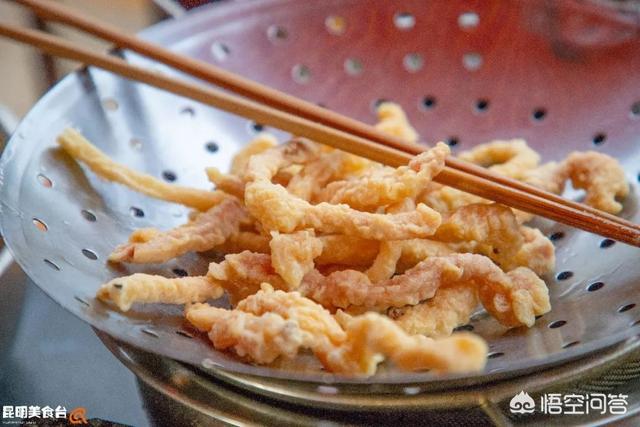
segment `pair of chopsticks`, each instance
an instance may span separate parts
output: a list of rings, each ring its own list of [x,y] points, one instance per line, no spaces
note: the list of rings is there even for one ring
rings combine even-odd
[[[119,29],[83,15],[49,0],[14,0],[34,11],[42,19],[65,24],[157,61],[204,81],[228,90],[231,94],[208,86],[171,77],[130,64],[121,58],[85,49],[63,39],[38,31],[0,23],[0,35],[31,45],[50,54],[101,68],[129,79],[144,83],[300,136],[395,167],[406,164],[412,156],[426,150],[423,146],[408,143],[378,131],[373,127],[250,80],[212,65],[171,51],[123,32]],[[446,168],[434,179],[438,182],[505,205],[636,246],[640,246],[640,227],[632,222],[564,198],[449,156],[446,160]]]

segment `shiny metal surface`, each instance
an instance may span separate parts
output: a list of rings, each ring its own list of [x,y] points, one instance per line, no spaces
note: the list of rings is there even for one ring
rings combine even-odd
[[[205,270],[206,259],[193,255],[156,267],[116,267],[105,264],[107,254],[135,228],[147,226],[172,227],[186,220],[185,208],[149,199],[89,174],[55,148],[55,136],[67,126],[75,126],[116,160],[159,177],[166,170],[176,173],[178,183],[209,188],[202,168],[212,165],[225,169],[234,153],[257,129],[245,120],[145,86],[125,81],[93,68],[70,75],[43,98],[20,125],[0,163],[1,226],[16,259],[38,285],[63,306],[104,332],[144,350],[186,362],[215,373],[220,368],[238,373],[277,378],[290,378],[325,383],[423,383],[426,388],[457,387],[511,377],[582,357],[638,334],[638,250],[622,244],[601,245],[602,238],[555,224],[540,223],[546,233],[563,233],[557,244],[557,272],[571,271],[559,277],[547,276],[554,308],[531,329],[506,331],[481,312],[474,316],[472,325],[490,344],[492,354],[485,372],[464,377],[437,377],[428,373],[408,374],[386,370],[369,379],[345,378],[318,371],[294,372],[241,364],[228,355],[214,351],[202,337],[189,337],[178,308],[159,306],[137,308],[124,315],[93,299],[99,284],[115,276],[143,270],[171,276],[177,266],[194,275]],[[268,0],[252,2],[235,2],[203,8],[176,21],[163,23],[144,32],[144,36],[187,54],[214,61],[230,69],[366,121],[373,122],[372,104],[381,97],[402,103],[425,140],[448,139],[463,148],[495,138],[523,136],[548,160],[560,158],[572,150],[598,149],[621,159],[633,188],[622,215],[637,222],[637,175],[640,168],[640,118],[633,107],[640,97],[626,90],[631,83],[640,88],[640,75],[629,73],[623,81],[602,77],[602,73],[633,69],[640,61],[638,55],[616,59],[605,53],[607,68],[558,56],[552,49],[540,52],[561,74],[546,73],[539,61],[508,44],[485,45],[470,38],[461,15],[478,12],[478,30],[490,34],[510,11],[528,17],[517,3],[489,1],[473,9],[464,2],[382,1],[312,1]],[[129,59],[167,73],[173,71],[130,54]],[[616,34],[618,42],[640,46],[635,35]],[[473,105],[484,96],[490,101],[488,111],[477,111]],[[606,143],[593,145],[590,138],[598,132],[606,133]],[[545,120],[532,120],[532,110],[545,107]],[[345,68],[348,59],[357,59],[363,68]],[[424,103],[426,95],[434,95],[435,109]],[[84,256],[83,248],[96,253],[97,261]],[[210,141],[219,147],[214,153],[205,149]],[[34,218],[47,225],[45,231],[34,225]],[[452,31],[437,33],[438,24]],[[518,65],[505,68],[507,59]],[[521,22],[520,31],[530,28]]]
[[[160,420],[160,424],[216,425],[221,422],[232,425],[305,425],[314,426],[335,423],[339,425],[420,425],[508,426],[513,425],[544,426],[561,424],[591,426],[617,424],[623,419],[638,421],[640,410],[640,379],[637,374],[620,381],[614,370],[626,365],[636,373],[640,356],[640,342],[635,338],[593,356],[539,373],[506,381],[458,389],[435,390],[430,387],[400,385],[371,388],[364,394],[361,386],[336,388],[330,385],[318,386],[304,382],[271,380],[219,372],[220,375],[205,376],[186,365],[142,351],[118,341],[99,331],[98,336],[115,356],[139,377],[153,419]],[[523,389],[536,398],[545,393],[569,393],[584,389],[584,384],[592,385],[606,383],[600,392],[621,393],[629,396],[627,412],[624,416],[598,413],[580,416],[567,416],[531,415],[520,417],[508,414],[509,400]]]

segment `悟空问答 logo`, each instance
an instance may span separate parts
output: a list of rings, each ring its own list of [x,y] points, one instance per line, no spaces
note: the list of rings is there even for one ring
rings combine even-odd
[[[533,413],[535,410],[535,403],[532,397],[528,393],[521,391],[512,398],[509,404],[510,409],[511,413],[526,414]]]

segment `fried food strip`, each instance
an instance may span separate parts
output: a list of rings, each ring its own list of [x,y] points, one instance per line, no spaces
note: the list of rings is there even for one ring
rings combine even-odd
[[[270,181],[284,163],[286,158],[298,158],[309,159],[309,153],[314,147],[302,140],[293,140],[287,144],[266,151],[251,158],[247,170],[248,183],[245,188],[245,203],[251,215],[259,221],[265,230],[289,233],[303,229],[312,228],[321,233],[355,235],[359,237],[381,240],[400,240],[410,238],[425,237],[433,233],[440,221],[440,215],[424,205],[418,205],[415,211],[393,215],[378,214],[356,211],[345,205],[334,205],[327,203],[311,204],[290,194],[285,188]]]
[[[244,198],[245,182],[239,177],[232,174],[225,174],[215,167],[207,167],[205,171],[210,182],[212,182],[216,187],[218,189],[234,196],[240,199]]]
[[[433,340],[422,336],[411,337],[386,317],[373,313],[347,319],[345,331],[325,309],[295,292],[286,293],[270,289],[266,286],[256,294],[241,302],[237,310],[224,310],[201,304],[186,307],[186,318],[201,330],[208,331],[214,347],[221,350],[232,349],[239,355],[261,364],[270,363],[280,356],[291,358],[302,348],[310,348],[328,370],[341,373],[373,375],[378,365],[386,356],[401,369],[410,370],[434,369],[443,372],[458,372],[482,369],[486,360],[487,347],[483,340],[470,334],[460,334],[440,340]]]
[[[355,236],[337,235],[318,236],[323,245],[322,253],[315,259],[316,265],[329,265],[336,264],[350,266],[369,266],[376,257],[379,251],[380,242],[376,240],[360,238]]]
[[[276,146],[277,146],[277,139],[273,135],[266,133],[260,133],[252,140],[238,151],[233,157],[230,169],[230,173],[239,177],[243,177],[248,163],[251,156],[262,153],[267,150]]]
[[[317,236],[322,244],[322,252],[315,260],[316,265],[337,265],[361,267],[368,267],[373,263],[379,251],[380,242],[376,240],[366,239],[353,236],[337,235]],[[248,251],[263,254],[271,254],[270,237],[253,232],[242,231],[232,235],[221,245],[214,248],[224,253],[233,254]],[[451,249],[444,243],[420,239],[404,240],[402,256],[400,262],[404,269],[409,268],[427,257],[452,253]],[[141,230],[137,230],[133,233],[137,233]]]
[[[442,282],[449,282],[455,280],[463,274],[461,269],[447,258],[440,258],[436,257],[427,259],[401,275],[397,275],[389,279],[374,283],[364,273],[354,270],[347,270],[337,271],[325,276],[316,271],[312,271],[306,275],[300,288],[300,292],[329,309],[346,308],[353,305],[365,308],[378,310],[390,307],[401,307],[405,305],[414,305],[421,301],[432,297]]]
[[[506,274],[487,257],[474,254],[455,254],[444,257],[428,258],[402,274],[378,283],[371,283],[364,274],[353,270],[336,271],[325,277],[316,272],[311,272],[306,276],[300,288],[302,293],[328,308],[347,308],[353,305],[365,308],[373,308],[377,310],[408,305],[414,305],[433,296],[440,287],[464,283],[474,286],[485,308],[502,324],[509,327],[524,325],[531,326],[535,322],[535,317],[550,310],[547,286],[531,270],[520,267]]]
[[[479,145],[468,151],[463,152],[458,155],[460,159],[474,163],[487,168],[493,171],[510,177],[516,179],[522,179],[525,171],[538,167],[540,156],[527,145],[526,141],[519,139],[515,139],[506,141],[498,140]]]
[[[503,205],[493,204],[477,204],[467,205],[457,209],[452,215],[445,219],[432,238],[436,240],[452,243],[467,242],[473,242],[474,251],[490,257],[501,265],[511,259],[523,245],[523,239],[519,225],[511,209]]]
[[[135,171],[110,159],[107,155],[93,145],[74,129],[68,128],[57,139],[58,144],[74,159],[87,165],[92,172],[104,179],[122,184],[136,191],[154,198],[180,204],[203,211],[207,210],[224,200],[228,197],[226,193],[219,191],[208,191],[166,183],[150,175]]]
[[[467,333],[459,333],[448,337],[435,340],[421,335],[409,335],[387,317],[376,313],[367,313],[350,319],[346,329],[347,339],[343,345],[323,355],[318,355],[324,366],[330,371],[340,373],[355,373],[367,375],[374,374],[379,363],[386,358],[402,370],[415,371],[431,369],[438,372],[468,372],[481,370],[485,366],[488,349],[487,345],[480,337]]]
[[[519,268],[510,272],[506,276],[509,280],[508,289],[501,293],[490,287],[477,287],[475,283],[463,281],[439,288],[434,297],[417,305],[389,309],[388,314],[397,324],[410,334],[422,334],[435,337],[449,335],[455,327],[468,323],[469,318],[478,305],[479,297],[491,314],[507,327],[515,327],[523,325],[532,326],[535,321],[535,316],[543,314],[550,310],[548,292],[542,281],[529,270],[525,268]]]
[[[555,269],[555,248],[552,242],[537,229],[525,226],[521,226],[520,230],[524,239],[524,243],[514,256],[509,258],[504,257],[501,261],[500,265],[505,271],[509,271],[519,267],[527,267],[538,275],[542,275],[551,272]]]
[[[318,158],[321,153],[320,146],[312,142],[302,138],[296,138],[250,157],[247,164],[244,178],[247,182],[258,181],[270,181],[277,173],[281,169],[296,164],[306,164]]]
[[[585,203],[593,207],[609,213],[619,213],[622,209],[622,204],[616,201],[616,197],[624,198],[628,195],[629,187],[624,171],[615,159],[605,154],[592,151],[571,153],[563,163],[563,167],[567,176],[571,179],[574,188],[586,190]]]
[[[318,199],[317,194],[329,183],[338,179],[343,179],[348,176],[357,175],[374,164],[370,160],[360,157],[338,150],[332,150],[319,158],[306,164],[300,172],[292,177],[287,186],[287,190],[295,196],[308,201],[327,201]]]
[[[208,277],[202,276],[171,278],[140,273],[131,275],[114,279],[102,285],[98,291],[97,297],[106,302],[110,301],[116,304],[121,311],[128,311],[134,303],[153,303],[184,304],[196,302],[202,302],[212,299],[220,298],[225,291]]]
[[[354,305],[362,306],[368,308],[384,309],[390,306],[400,307],[409,304],[415,304],[432,296],[442,281],[449,281],[461,274],[459,268],[444,258],[430,258],[401,275],[373,284],[364,273],[354,270],[345,270],[337,271],[325,276],[316,270],[312,270],[305,275],[299,288],[300,292],[328,308],[344,308]],[[290,286],[274,271],[270,255],[245,252],[238,254],[228,254],[222,263],[210,263],[208,274],[228,292],[233,303],[257,292],[261,284],[265,282],[271,284],[274,288],[288,290]]]
[[[414,199],[424,188],[444,167],[444,160],[450,152],[449,147],[442,143],[438,143],[435,147],[420,154],[410,161],[409,166],[401,166],[397,168],[383,167],[370,168],[360,176],[347,180],[331,182],[323,191],[324,195],[322,199],[332,203],[345,203],[354,209],[370,211],[379,207],[397,203],[406,199]]]
[[[265,181],[257,181],[247,185],[245,193],[245,202],[251,215],[259,221],[266,230],[288,233],[303,229],[312,228],[321,233],[351,235],[367,239],[382,240],[399,240],[431,236],[440,223],[440,215],[425,205],[418,205],[415,211],[397,214],[376,214],[354,210],[345,205],[335,205],[323,202],[313,206],[305,201],[289,194],[285,188]]]
[[[395,274],[397,263],[402,254],[403,246],[403,241],[393,241],[389,242],[380,242],[380,249],[373,263],[365,273],[368,278],[371,282],[377,282],[389,279]]]
[[[264,254],[269,254],[270,250],[269,243],[271,238],[258,233],[250,231],[240,231],[239,233],[233,234],[222,244],[213,248],[216,250],[223,253],[231,254],[246,251],[254,252]]]
[[[295,357],[302,346],[311,339],[308,333],[304,332],[294,320],[287,320],[277,314],[268,312],[258,316],[238,310],[228,310],[209,306],[205,304],[195,304],[186,308],[185,313],[187,320],[202,331],[207,331],[215,349],[226,350],[232,349],[239,356],[259,364],[268,364],[280,357],[291,358]]]
[[[140,241],[140,233],[134,233],[129,243],[118,246],[110,256],[109,260],[115,262],[142,263],[157,263],[166,261],[192,251],[200,252],[212,249],[221,244],[230,236],[239,232],[240,225],[249,220],[248,214],[237,199],[229,198],[205,212],[198,213],[194,219],[186,224],[165,232],[144,231],[144,241]]]
[[[567,177],[561,164],[554,162],[548,162],[536,168],[524,171],[522,181],[555,194],[559,194],[563,192],[565,183]]]
[[[319,349],[318,345],[322,346],[331,345],[340,345],[346,338],[345,333],[331,313],[320,305],[296,292],[284,292],[280,290],[274,290],[269,284],[261,284],[261,290],[238,303],[236,309],[259,316],[269,312],[275,313],[287,320],[295,320],[301,329],[313,335],[315,342],[308,345],[313,349]],[[318,341],[326,340],[324,343]]]
[[[296,289],[300,284],[304,276],[314,268],[314,259],[322,253],[323,245],[321,241],[315,237],[314,231],[304,230],[289,234],[282,234],[275,232],[272,233],[272,238],[270,242],[271,256],[271,262],[274,269],[289,286],[289,289]]]
[[[490,287],[479,287],[480,300],[487,311],[503,325],[508,327],[531,326],[535,323],[535,317],[549,312],[551,308],[549,300],[548,287],[533,271],[525,267],[519,267],[506,274],[510,284],[506,289],[499,291]]]
[[[391,102],[382,102],[377,108],[377,113],[379,121],[374,127],[380,131],[403,140],[410,143],[417,143],[419,136],[408,120],[405,113],[399,105]]]
[[[416,199],[417,202],[424,203],[433,209],[442,214],[450,213],[466,205],[482,203],[489,203],[486,200],[474,195],[446,186],[431,182],[425,189]]]
[[[506,274],[487,257],[473,254],[455,254],[444,257],[428,258],[403,274],[373,284],[364,273],[354,270],[337,271],[325,276],[314,270],[306,274],[298,291],[329,309],[346,308],[353,306],[378,310],[417,304],[432,297],[441,286],[452,286],[458,284],[468,284],[476,289],[485,308],[505,326],[533,325],[536,316],[546,312],[550,309],[547,286],[531,270],[520,267]],[[278,289],[289,289],[287,285],[273,269],[269,255],[246,252],[228,255],[222,263],[210,265],[209,274],[218,284],[226,289],[233,301],[238,301],[258,291],[262,283],[266,282]]]
[[[450,246],[445,243],[427,239],[410,239],[402,241],[402,251],[396,267],[396,272],[402,272],[413,267],[420,262],[430,257],[439,257],[448,255],[454,253],[454,251]]]
[[[468,323],[471,315],[479,304],[477,290],[471,286],[459,285],[439,288],[434,297],[418,305],[389,309],[388,316],[392,319],[405,331],[410,334],[420,334],[432,337],[450,336],[455,328]]]
[[[232,304],[235,304],[241,300],[255,293],[259,290],[262,283],[268,283],[276,289],[288,290],[289,286],[276,272],[272,265],[271,256],[266,254],[253,253],[249,251],[244,251],[240,253],[226,255],[224,260],[220,263],[211,263],[207,274],[223,287],[229,295]]]

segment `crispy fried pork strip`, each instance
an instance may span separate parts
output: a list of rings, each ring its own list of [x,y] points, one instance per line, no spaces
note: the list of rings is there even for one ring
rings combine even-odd
[[[134,303],[153,303],[184,304],[205,301],[220,298],[225,291],[208,277],[202,276],[171,278],[140,273],[114,279],[102,285],[97,294],[98,298],[106,302],[109,301],[115,303],[121,311],[128,311]]]
[[[238,200],[230,197],[206,211],[198,213],[190,222],[166,232],[153,231],[146,229],[143,236],[139,233],[133,233],[129,243],[118,246],[110,256],[109,260],[115,262],[142,263],[160,263],[192,251],[200,252],[212,249],[222,244],[231,236],[238,233],[240,225],[249,220],[248,214]],[[141,237],[145,238],[141,242]]]
[[[226,199],[228,195],[224,192],[203,190],[166,183],[150,175],[135,171],[110,159],[107,155],[94,146],[77,131],[71,128],[64,130],[57,140],[58,144],[74,159],[87,165],[92,172],[104,179],[122,184],[136,191],[154,198],[180,204],[203,211],[207,210]]]

